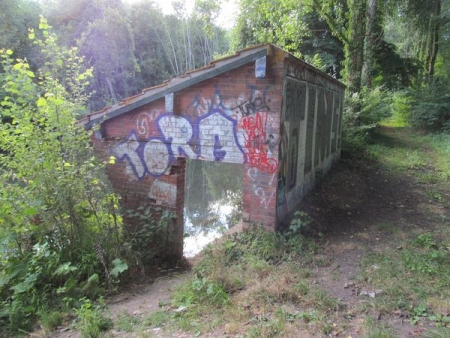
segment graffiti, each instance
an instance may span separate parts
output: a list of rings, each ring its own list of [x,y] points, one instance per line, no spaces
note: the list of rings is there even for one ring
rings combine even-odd
[[[299,80],[323,87],[327,86],[334,90],[339,90],[338,85],[331,82],[324,77],[319,74],[311,69],[306,68],[308,67],[301,66],[299,67],[292,64],[288,64],[286,71],[286,75]]]
[[[331,90],[336,84],[328,83],[326,88],[287,77],[286,81],[284,98],[285,102],[280,133],[279,166],[277,181],[277,205],[276,210],[277,218],[281,220],[311,187],[316,177],[316,173],[321,169],[327,170],[328,158],[338,150],[342,110],[342,94]],[[302,74],[294,74],[303,80],[307,80],[317,84],[321,81],[319,76],[313,81],[308,76],[308,70],[304,69]],[[290,71],[301,71],[290,68],[286,74],[291,75]]]
[[[296,186],[297,180],[298,155],[298,145],[299,141],[298,134],[298,128],[295,128],[292,132],[289,139],[288,159],[288,163],[287,186],[290,191]]]
[[[304,174],[305,176],[311,172],[312,168],[313,158],[312,160],[313,154],[313,143],[314,123],[315,119],[316,99],[316,87],[312,86],[309,86],[308,96],[307,121],[306,133],[305,154],[305,159]]]
[[[150,134],[150,125],[151,127],[153,121],[160,115],[160,113],[157,109],[153,109],[150,113],[140,113],[137,118],[136,125],[136,129],[139,135],[149,136]]]
[[[170,206],[176,206],[176,201],[177,189],[176,185],[157,180],[155,180],[152,185],[149,192],[148,197],[155,200],[160,203],[169,205]]]
[[[286,99],[285,114],[284,113],[285,119],[286,129],[288,137],[287,148],[287,177],[286,187],[289,191],[296,187],[297,182],[297,178],[299,158],[299,135],[302,123],[304,123],[306,112],[306,83],[291,78],[287,78],[286,83],[286,91],[285,95]]]
[[[306,92],[306,83],[298,81],[294,79],[288,78],[286,86],[286,99],[285,120],[290,121],[294,120],[296,121],[300,121],[304,120],[305,116],[305,108],[306,100],[305,102]]]
[[[266,137],[265,127],[267,119],[267,112],[259,112],[252,116],[244,117],[241,121],[240,126],[245,132],[244,136],[245,142],[246,153],[248,161],[252,166],[257,167],[264,171],[272,173],[275,172],[278,166],[278,161],[268,156],[268,146],[272,141],[267,138]]]
[[[156,139],[150,139],[145,142],[138,141],[135,132],[132,132],[125,142],[120,143],[112,149],[112,153],[121,161],[126,161],[127,165],[127,173],[132,174],[139,179],[143,178],[146,173],[155,176],[162,175],[168,168],[170,161],[170,155],[165,144],[161,141]]]
[[[263,187],[271,186],[276,176],[276,173],[274,173],[270,176],[266,173],[255,167],[251,167],[247,172],[247,175],[250,180],[254,195],[260,198],[260,204],[264,206],[265,209],[267,209],[275,194],[275,190],[269,195]]]
[[[143,178],[146,174],[157,177],[166,172],[176,157],[199,158],[212,161],[222,161],[234,163],[247,163],[266,172],[273,173],[278,169],[278,161],[273,157],[276,149],[277,141],[275,135],[266,131],[275,129],[273,125],[274,121],[269,118],[269,112],[264,93],[253,88],[251,90],[250,100],[245,101],[243,96],[223,102],[217,86],[215,91],[211,98],[207,99],[197,96],[187,109],[191,115],[182,115],[171,113],[161,113],[156,110],[139,114],[136,123],[136,131],[131,131],[127,139],[113,148],[112,153],[120,159],[127,162],[127,172],[134,174],[137,179]],[[232,115],[233,109],[241,111],[239,115]],[[187,117],[194,115],[194,121]]]
[[[225,161],[235,163],[243,163],[245,159],[243,156],[244,151],[239,144],[237,133],[237,125],[236,121],[226,115],[220,110],[217,109],[199,119],[199,140],[201,157],[208,160],[217,161]]]
[[[197,154],[193,151],[189,144],[193,136],[194,132],[192,127],[192,123],[185,117],[179,116],[172,114],[167,114],[162,116],[157,119],[157,124],[160,131],[166,144],[170,144],[172,153],[176,156],[180,156],[190,158],[197,158]]]
[[[235,110],[233,109],[239,109],[239,111],[243,117],[256,114],[256,112],[260,112],[264,111],[266,112],[270,111],[270,110],[265,101],[265,96],[262,92],[254,90],[252,90],[251,100],[243,102],[236,106],[231,109]]]
[[[327,123],[326,118],[327,120],[325,105],[324,92],[324,88],[318,88],[318,96],[316,124],[315,140],[314,163],[314,167],[317,168],[319,164],[324,162],[325,157],[326,147],[326,143],[325,141],[327,137],[326,125]]]
[[[155,121],[159,132],[159,136],[149,138],[144,141],[138,141],[135,132],[131,132],[126,141],[119,144],[113,148],[112,152],[120,160],[127,161],[130,167],[128,173],[133,173],[139,179],[143,178],[145,174],[159,176],[165,173],[176,157],[199,158],[215,161],[225,161],[235,163],[245,163],[245,152],[239,144],[236,134],[236,122],[219,110],[215,110],[193,123],[187,117],[175,115],[171,113],[159,116]],[[190,146],[198,144],[198,154]]]
[[[332,141],[331,148],[331,152],[334,153],[336,152],[338,145],[338,135],[337,130],[338,132],[338,127],[340,108],[340,100],[337,94],[334,98],[334,110],[332,126],[332,133],[331,137]]]
[[[223,103],[221,98],[219,86],[215,85],[215,90],[211,98],[206,98],[197,93],[194,99],[191,103],[185,110],[185,114],[192,116],[202,116],[209,113],[213,110],[217,109],[221,110],[225,112],[227,109],[228,104]]]

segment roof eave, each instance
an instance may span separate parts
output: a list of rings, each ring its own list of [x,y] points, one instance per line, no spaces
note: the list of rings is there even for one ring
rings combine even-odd
[[[188,73],[180,77],[175,78],[161,85],[151,88],[143,90],[142,94],[137,95],[126,99],[115,105],[107,107],[100,111],[95,112],[78,121],[78,123],[88,129],[96,125],[121,115],[159,99],[164,97],[169,94],[177,92],[186,88],[224,73],[249,63],[270,54],[271,45],[267,44],[250,49],[244,50],[233,56],[214,61],[207,66]],[[235,60],[229,60],[236,58]],[[244,56],[239,55],[244,54]]]

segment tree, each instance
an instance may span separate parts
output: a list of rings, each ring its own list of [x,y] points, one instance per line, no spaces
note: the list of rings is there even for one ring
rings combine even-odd
[[[16,57],[22,58],[27,57],[29,62],[33,65],[32,61],[33,59],[33,45],[27,37],[28,33],[28,28],[37,28],[38,24],[38,17],[36,13],[39,11],[39,7],[36,2],[28,0],[2,0],[2,9],[0,12],[0,30],[2,33],[0,36],[0,48],[13,50]]]
[[[233,33],[233,48],[241,48],[250,45],[269,42],[280,46],[297,56],[302,57],[318,66],[333,76],[340,77],[341,63],[343,59],[342,44],[332,33],[327,21],[318,15],[317,8],[307,1],[289,0],[260,0],[256,1],[242,0],[237,25]]]
[[[88,97],[85,92],[88,80],[92,75],[92,70],[85,67],[75,48],[67,49],[59,46],[45,19],[41,19],[39,26],[42,31],[43,38],[36,38],[34,30],[30,30],[29,37],[40,49],[43,65],[37,72],[32,71],[28,62],[23,59],[12,58],[13,50],[0,49],[0,55],[3,71],[0,75],[0,83],[7,95],[1,101],[2,113],[9,118],[8,122],[0,124],[0,246],[0,295],[4,302],[0,302],[0,312],[8,315],[9,325],[19,329],[28,329],[30,316],[59,296],[67,297],[68,305],[73,307],[72,298],[77,299],[85,294],[92,296],[91,291],[104,283],[111,287],[111,267],[113,260],[120,255],[121,219],[117,211],[118,200],[110,188],[103,169],[105,164],[94,157],[90,142],[90,134],[76,124],[75,112],[82,110]],[[62,73],[65,83],[59,81]]]
[[[88,26],[77,43],[81,53],[85,56],[86,60],[94,69],[95,80],[92,85],[92,90],[95,91],[95,101],[91,101],[91,110],[99,109],[109,104],[117,102],[136,93],[137,89],[134,83],[136,72],[140,71],[134,55],[135,47],[131,24],[128,18],[123,16],[121,12],[115,8],[105,8],[103,12],[103,16],[92,21]]]

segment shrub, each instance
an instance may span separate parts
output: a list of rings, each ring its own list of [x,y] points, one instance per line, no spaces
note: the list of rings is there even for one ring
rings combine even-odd
[[[361,93],[357,93],[347,97],[343,114],[342,145],[342,149],[345,155],[355,156],[357,154],[360,156],[365,153],[366,144],[372,131],[378,126],[380,122],[391,116],[392,112],[392,93],[380,87],[372,89],[364,89]]]
[[[431,83],[413,93],[413,101],[411,113],[411,123],[415,126],[422,129],[435,132],[436,131],[441,131],[450,132],[450,93],[449,95],[450,82],[447,78],[435,77]]]
[[[112,192],[104,171],[105,163],[96,159],[90,144],[90,134],[76,124],[75,113],[83,110],[87,96],[84,91],[88,78],[92,76],[92,70],[84,68],[82,58],[78,57],[76,49],[67,50],[58,46],[56,36],[50,31],[45,19],[41,18],[40,26],[43,38],[37,39],[34,31],[30,30],[29,37],[40,48],[44,66],[37,72],[32,71],[26,60],[13,59],[13,50],[0,50],[1,67],[0,84],[6,94],[1,102],[3,117],[7,117],[0,126],[0,295],[5,301],[1,305],[0,312],[6,315],[11,329],[25,328],[36,313],[51,304],[59,297],[78,299],[83,295],[97,296],[101,291],[101,286],[112,287],[114,270],[118,274],[126,268],[126,264],[116,259],[119,252],[122,233],[121,217],[118,213],[118,198]]]

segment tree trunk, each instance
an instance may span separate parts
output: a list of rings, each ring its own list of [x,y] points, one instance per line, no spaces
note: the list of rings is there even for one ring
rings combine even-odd
[[[433,77],[435,69],[435,63],[437,58],[439,43],[440,20],[441,8],[441,0],[435,0],[431,25],[431,29],[430,34],[431,34],[430,41],[429,59],[428,68],[428,74],[430,79]]]
[[[366,20],[366,0],[349,0],[350,17],[348,31],[348,42],[345,47],[347,60],[346,64],[347,74],[347,82],[349,93],[357,93],[361,91],[362,77],[362,72],[364,53],[365,30],[366,26],[365,24]]]
[[[364,65],[363,70],[363,78],[365,79],[365,83],[368,88],[372,88],[372,83],[374,63],[374,50],[376,45],[376,41],[378,37],[381,33],[378,28],[377,21],[377,5],[376,0],[369,0],[368,16],[367,35],[366,52]]]

